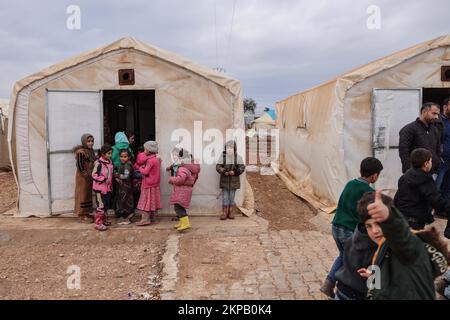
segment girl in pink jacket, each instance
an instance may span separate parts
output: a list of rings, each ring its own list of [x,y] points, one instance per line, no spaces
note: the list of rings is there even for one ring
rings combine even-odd
[[[97,207],[95,217],[95,229],[101,231],[105,231],[110,224],[107,220],[107,211],[110,207],[112,190],[113,166],[111,159],[112,155],[112,146],[106,144],[101,147],[99,154],[100,155],[99,159],[95,161],[92,173],[93,183],[93,191],[95,192],[96,196]]]
[[[141,192],[137,208],[141,213],[142,219],[135,225],[140,226],[146,226],[155,223],[155,215],[156,211],[162,208],[160,190],[160,172],[161,160],[157,157],[158,149],[158,143],[154,141],[147,141],[144,145],[144,152],[147,157],[143,165],[139,169],[139,170],[143,177],[141,188]]]
[[[179,152],[180,162],[174,176],[169,177],[169,184],[173,185],[173,192],[170,199],[170,204],[175,206],[174,207],[176,214],[179,218],[179,223],[174,227],[180,232],[191,227],[188,216],[187,209],[189,208],[193,191],[193,187],[197,180],[200,172],[200,164],[193,164],[192,157],[188,151],[182,148]]]

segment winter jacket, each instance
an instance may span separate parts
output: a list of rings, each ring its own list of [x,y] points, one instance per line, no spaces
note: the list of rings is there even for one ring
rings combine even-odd
[[[434,280],[445,272],[448,266],[447,261],[447,257],[443,254],[443,249],[432,243],[424,241],[427,237],[425,232],[414,234],[411,231],[406,221],[395,207],[391,207],[389,218],[380,224],[382,230],[386,240],[380,247],[378,252],[373,259],[373,264],[379,266],[380,285],[378,289],[374,288],[370,293],[371,298],[375,300],[434,300],[436,296],[435,289]]]
[[[430,173],[427,173],[420,169],[411,168],[398,180],[398,189],[394,198],[395,205],[404,216],[412,228],[417,229],[423,228],[425,224],[433,222],[432,213],[432,209],[436,209],[440,212],[446,212],[450,213],[450,200],[444,199],[438,189]]]
[[[441,131],[442,147],[442,157],[445,162],[450,162],[450,119],[445,116],[445,115],[441,114],[439,123],[437,123]]]
[[[115,169],[117,170],[120,166],[121,165],[120,158],[120,150],[124,149],[128,150],[128,151],[130,155],[130,160],[133,160],[134,157],[132,149],[130,148],[128,140],[126,136],[123,132],[118,132],[115,137],[115,144],[112,148],[112,161]]]
[[[94,166],[92,173],[93,183],[93,189],[95,192],[99,192],[103,194],[107,194],[108,192],[112,192],[113,170],[113,165],[111,160],[103,159],[105,158],[101,157],[95,161]]]
[[[241,157],[237,155],[235,149],[235,155],[233,161],[227,161],[226,151],[224,151],[221,160],[216,166],[216,170],[220,175],[220,189],[233,190],[240,189],[240,175],[245,172],[245,166]],[[230,171],[234,171],[235,175],[233,176],[228,176],[224,174]]]
[[[140,167],[140,171],[143,176],[142,187],[145,188],[149,188],[156,187],[160,185],[160,171],[161,163],[160,159],[158,159],[156,154],[153,154],[148,156],[146,160],[144,165]]]
[[[415,121],[402,128],[399,133],[399,154],[402,164],[402,172],[404,173],[411,167],[410,156],[413,150],[417,148],[424,148],[430,151],[433,157],[433,173],[437,173],[441,164],[441,150],[442,130],[440,130],[437,124],[432,124],[428,126],[418,118]]]
[[[365,228],[364,224],[360,223],[356,228],[352,237],[345,242],[343,258],[343,266],[336,272],[335,277],[337,281],[337,288],[347,296],[355,300],[362,300],[366,299],[368,290],[367,285],[367,279],[361,277],[357,271],[362,268],[368,268],[371,264],[371,260],[377,248],[377,244],[370,239]]]
[[[169,177],[169,183],[173,185],[173,192],[170,199],[170,205],[178,204],[185,208],[189,208],[192,196],[193,187],[198,178],[200,171],[200,165],[196,164],[182,164],[178,169],[175,177]]]

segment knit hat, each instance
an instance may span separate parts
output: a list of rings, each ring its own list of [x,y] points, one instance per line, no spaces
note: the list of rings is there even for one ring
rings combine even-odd
[[[150,152],[155,154],[158,153],[158,143],[154,141],[148,141],[144,143],[144,148]]]

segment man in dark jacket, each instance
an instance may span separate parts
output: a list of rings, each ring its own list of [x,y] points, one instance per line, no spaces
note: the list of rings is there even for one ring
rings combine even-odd
[[[411,162],[413,167],[406,172],[399,180],[398,185],[398,189],[394,199],[395,205],[405,217],[411,228],[418,230],[423,229],[425,225],[433,222],[432,209],[442,212],[450,213],[450,199],[443,198],[436,185],[430,173],[433,161],[431,152],[422,148],[414,150],[411,155]],[[444,234],[448,238],[450,238],[450,219]]]
[[[368,268],[371,264],[371,260],[377,248],[377,244],[370,239],[368,235],[364,223],[359,223],[352,237],[346,241],[344,248],[344,253],[342,258],[343,264],[341,268],[335,273],[335,278],[337,281],[336,300],[363,300],[367,299],[367,294],[368,290],[367,283],[367,279],[362,277],[359,273],[360,270]]]
[[[436,124],[436,122],[439,118],[440,109],[438,104],[432,103],[425,103],[421,109],[421,116],[411,123],[401,129],[399,135],[399,154],[402,164],[402,172],[405,173],[411,166],[410,159],[410,155],[413,150],[419,148],[424,148],[430,151],[433,156],[433,163],[432,174],[438,174],[441,161],[441,149],[442,131]]]
[[[450,198],[450,98],[446,98],[443,103],[443,107],[442,112],[440,116],[440,121],[436,123],[439,124],[440,129],[442,133],[442,160],[443,162],[440,168],[436,181],[436,183],[442,194],[444,198]],[[446,216],[445,211],[444,213],[438,212],[434,213],[440,216]]]
[[[448,267],[449,253],[446,243],[442,241],[435,228],[414,234],[401,214],[395,207],[386,205],[380,190],[375,193],[366,193],[360,201],[360,206],[364,206],[368,209],[360,216],[365,225],[370,238],[378,244],[378,248],[372,260],[372,265],[377,266],[379,270],[372,276],[379,279],[379,285],[371,289],[369,293],[370,298],[377,300],[434,300],[436,297],[434,279],[446,272]]]

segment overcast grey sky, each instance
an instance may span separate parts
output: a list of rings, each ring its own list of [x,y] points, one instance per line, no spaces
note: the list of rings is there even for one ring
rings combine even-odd
[[[69,1],[61,0],[47,1],[0,0],[0,97],[9,98],[14,82],[49,65],[82,52],[114,41],[125,36],[132,36],[152,44],[177,53],[212,68],[218,66],[225,67],[227,75],[242,81],[245,96],[254,98],[261,107],[273,106],[275,102],[299,91],[318,84],[348,70],[388,54],[450,32],[450,2],[446,0],[413,1],[361,0],[320,1],[316,0],[157,0],[109,0]],[[81,9],[81,30],[69,30],[66,26],[67,15],[66,8],[70,5],[78,5]],[[370,15],[366,11],[370,5],[377,5],[381,11],[381,30],[369,30],[366,23]]]

